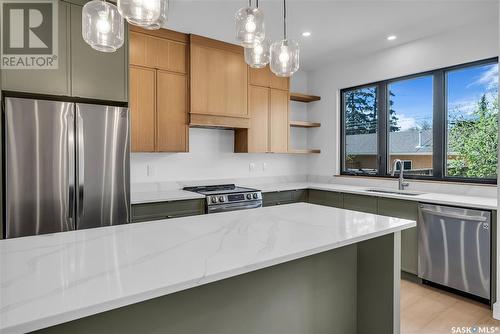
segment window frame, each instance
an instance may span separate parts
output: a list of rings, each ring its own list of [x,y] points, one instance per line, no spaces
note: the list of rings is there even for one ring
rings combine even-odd
[[[447,120],[448,116],[447,103],[447,84],[446,80],[448,72],[466,68],[492,64],[498,64],[499,57],[485,59],[456,65],[438,69],[360,85],[340,89],[340,175],[368,177],[373,177],[396,178],[389,175],[388,160],[389,154],[387,125],[388,127],[387,103],[389,96],[388,86],[392,83],[412,79],[425,76],[432,76],[433,80],[433,176],[415,175],[404,175],[408,179],[468,183],[497,184],[497,179],[473,178],[449,176],[446,175],[447,131]],[[377,135],[378,147],[377,158],[378,162],[377,167],[377,174],[373,175],[367,175],[353,174],[345,171],[345,104],[344,95],[347,92],[368,87],[376,87],[377,91],[377,104],[378,114]]]

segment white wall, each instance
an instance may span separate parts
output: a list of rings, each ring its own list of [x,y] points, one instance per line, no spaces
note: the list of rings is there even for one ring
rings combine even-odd
[[[309,108],[309,117],[311,121],[318,121],[322,123],[321,129],[309,132],[308,144],[312,147],[320,148],[322,153],[310,158],[309,173],[315,175],[329,175],[338,174],[340,168],[339,163],[339,104],[339,89],[421,72],[482,59],[498,56],[499,36],[497,19],[480,25],[470,26],[398,46],[358,58],[345,60],[314,71],[309,73],[308,80],[308,87],[311,92],[321,96],[321,101],[312,104]]]
[[[250,154],[234,153],[234,131],[227,130],[191,128],[189,136],[189,153],[131,153],[131,183],[138,183],[195,180],[275,176],[298,175],[305,175],[308,171],[308,161],[306,155],[282,154]],[[307,73],[298,71],[291,79],[291,90],[302,92],[307,91]],[[298,120],[308,116],[303,104],[291,103],[291,115]],[[293,133],[291,140],[294,146],[306,146],[307,134]],[[250,170],[250,163],[255,165],[254,169]],[[151,172],[148,176],[148,167]]]

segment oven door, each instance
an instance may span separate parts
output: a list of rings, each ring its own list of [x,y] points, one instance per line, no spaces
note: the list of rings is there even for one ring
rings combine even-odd
[[[207,211],[207,213],[213,213],[231,211],[232,211],[257,208],[262,207],[262,201],[258,201],[240,202],[236,203],[222,204],[208,206]]]

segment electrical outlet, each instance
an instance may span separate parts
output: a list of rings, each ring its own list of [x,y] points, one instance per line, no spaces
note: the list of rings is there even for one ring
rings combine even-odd
[[[255,163],[251,162],[250,164],[249,162],[249,171],[252,172],[254,171],[256,166],[255,167]]]
[[[155,170],[153,165],[149,164],[147,166],[147,176],[151,177],[155,175]]]
[[[263,162],[262,167],[262,169],[264,172],[267,171],[268,167],[268,164],[265,162]]]

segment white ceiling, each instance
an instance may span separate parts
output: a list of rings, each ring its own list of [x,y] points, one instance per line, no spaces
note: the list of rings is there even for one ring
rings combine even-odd
[[[328,62],[365,53],[369,53],[443,32],[462,26],[496,20],[498,23],[499,7],[498,0],[351,0],[347,1],[333,0],[287,0],[288,37],[299,41],[301,48],[301,69],[310,70]],[[248,0],[170,0],[169,20],[165,28],[197,34],[229,42],[235,44],[233,15],[239,8],[248,4]],[[264,12],[266,21],[266,34],[272,40],[282,39],[282,10],[283,2],[279,0],[260,0],[260,7]],[[398,40],[391,42],[387,41],[386,37],[391,34],[398,35]],[[312,36],[308,38],[301,37],[301,33],[306,30],[311,32]]]

